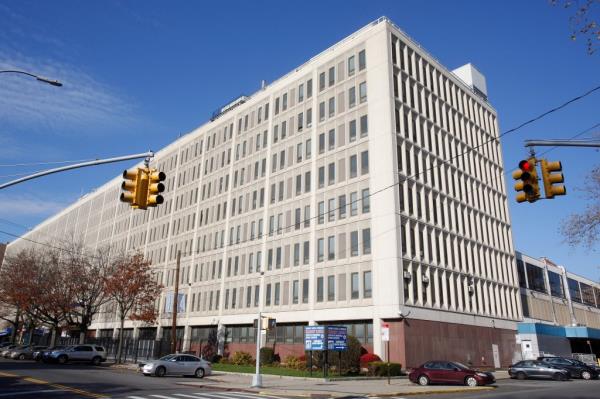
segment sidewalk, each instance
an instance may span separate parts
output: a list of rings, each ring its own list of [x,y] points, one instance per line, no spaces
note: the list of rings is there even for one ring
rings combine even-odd
[[[180,384],[185,385],[211,389],[245,391],[277,396],[278,395],[289,395],[302,397],[325,398],[333,398],[357,395],[385,397],[386,396],[402,396],[423,394],[468,392],[494,390],[493,386],[476,387],[435,385],[422,387],[409,381],[408,378],[392,379],[388,385],[386,379],[381,380],[339,380],[327,381],[322,379],[310,378],[284,377],[269,375],[263,375],[263,388],[250,388],[252,380],[252,374],[227,373],[223,372],[214,372],[211,376],[199,381],[187,381]],[[495,373],[497,379],[509,378],[506,371],[500,371]]]

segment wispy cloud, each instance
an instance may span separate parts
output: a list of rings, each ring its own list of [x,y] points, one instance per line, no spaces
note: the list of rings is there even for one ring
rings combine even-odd
[[[0,217],[13,218],[11,219],[27,216],[33,216],[46,217],[54,214],[65,208],[69,205],[69,201],[59,202],[61,201],[41,200],[32,196],[22,194],[18,195],[10,194],[8,195],[0,195],[0,202],[2,205],[0,208]]]

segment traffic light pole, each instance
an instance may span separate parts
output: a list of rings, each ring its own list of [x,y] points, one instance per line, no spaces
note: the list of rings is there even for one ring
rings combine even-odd
[[[524,146],[527,147],[541,146],[572,147],[600,147],[600,141],[596,140],[580,140],[576,141],[570,140],[526,140]]]
[[[154,157],[154,152],[150,151],[149,152],[118,157],[97,160],[74,164],[66,166],[51,169],[39,172],[26,176],[1,184],[0,185],[0,190],[23,182],[44,176],[69,170],[104,164],[113,163],[142,158],[146,159],[147,164],[150,158]]]

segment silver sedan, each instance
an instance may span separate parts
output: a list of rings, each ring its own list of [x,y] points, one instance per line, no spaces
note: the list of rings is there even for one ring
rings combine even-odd
[[[144,375],[154,375],[160,377],[167,375],[192,375],[198,378],[202,378],[206,375],[210,375],[212,371],[211,367],[211,363],[192,355],[178,354],[172,354],[163,357],[157,360],[153,360],[146,363],[141,366],[141,370]]]

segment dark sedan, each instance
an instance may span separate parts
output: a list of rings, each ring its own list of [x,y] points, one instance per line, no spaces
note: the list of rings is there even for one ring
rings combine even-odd
[[[409,380],[423,386],[434,383],[441,384],[462,384],[474,387],[474,386],[491,384],[495,382],[495,378],[493,374],[488,372],[480,372],[457,362],[445,361],[431,361],[425,363],[417,368],[413,369],[409,374]]]
[[[548,363],[534,360],[528,360],[524,361],[521,361],[509,367],[508,372],[511,378],[516,378],[522,380],[528,378],[550,378],[561,381],[569,379],[570,375],[568,371],[564,369]]]
[[[568,371],[571,378],[581,378],[587,380],[594,379],[598,378],[599,374],[595,368],[588,365],[578,360],[560,357],[538,357],[538,360]]]
[[[35,352],[33,354],[33,359],[37,361],[40,361],[47,362],[51,353],[56,350],[62,350],[66,348],[66,346],[62,345],[58,345],[56,346],[50,347],[44,350]]]

